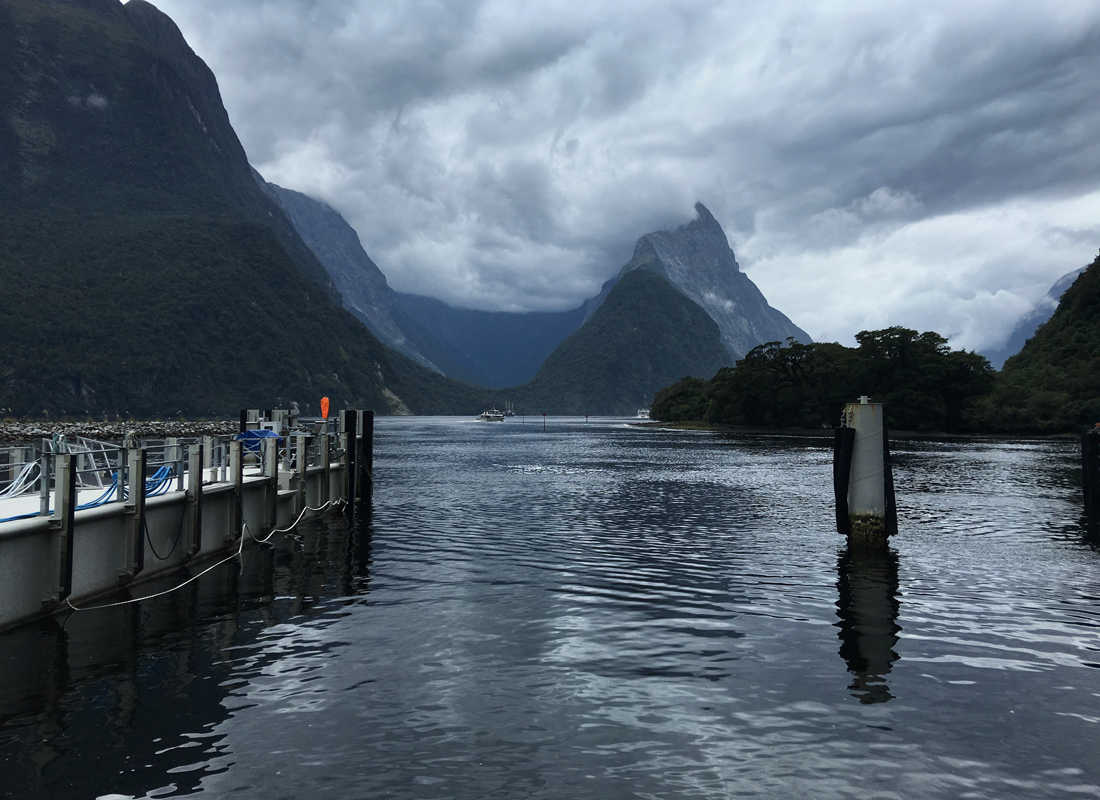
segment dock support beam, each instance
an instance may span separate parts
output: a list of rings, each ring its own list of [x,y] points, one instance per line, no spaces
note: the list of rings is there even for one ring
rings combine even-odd
[[[243,533],[243,481],[244,471],[242,442],[238,440],[230,441],[229,456],[230,482],[232,482],[235,501],[233,505],[233,525],[226,538],[226,542],[235,542]]]
[[[73,551],[77,494],[76,484],[77,480],[76,457],[68,453],[55,455],[56,478],[54,516],[51,523],[54,533],[53,555],[54,577],[43,600],[44,606],[51,606],[63,601],[71,594],[73,571]]]
[[[145,448],[132,448],[126,451],[128,495],[124,502],[125,507],[130,516],[126,550],[128,560],[119,573],[120,583],[126,583],[133,579],[144,567],[144,540],[146,487],[145,478],[147,455]]]
[[[319,452],[324,470],[324,477],[320,495],[320,500],[322,504],[327,503],[331,498],[331,459],[330,436],[326,432],[317,437]]]
[[[207,454],[204,443],[189,446],[189,452],[187,501],[190,507],[190,515],[189,538],[184,551],[184,560],[189,559],[201,550],[202,544],[201,538],[202,524],[202,490]]]
[[[358,443],[357,421],[358,413],[352,408],[343,413],[344,421],[346,480],[345,496],[349,510],[354,507],[357,495],[357,484],[358,474],[356,460],[356,454]]]
[[[277,526],[277,507],[279,462],[278,455],[278,439],[273,438],[263,440],[265,450],[264,455],[264,474],[268,479],[266,510],[265,532],[272,530]]]
[[[296,514],[300,514],[308,505],[307,481],[308,467],[308,455],[307,436],[298,434],[294,436],[295,444],[297,483],[298,491],[297,495]]]

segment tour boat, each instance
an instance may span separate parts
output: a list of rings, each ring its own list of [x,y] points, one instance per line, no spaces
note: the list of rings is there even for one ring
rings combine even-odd
[[[505,416],[503,412],[493,408],[482,413],[478,418],[480,421],[503,421]]]

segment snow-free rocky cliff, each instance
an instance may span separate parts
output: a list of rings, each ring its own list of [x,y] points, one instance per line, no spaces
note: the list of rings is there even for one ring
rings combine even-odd
[[[755,346],[770,341],[784,341],[789,337],[807,344],[811,338],[783,314],[770,306],[756,285],[741,271],[722,228],[705,206],[698,202],[695,207],[697,215],[693,221],[675,230],[650,233],[639,238],[632,258],[620,271],[616,278],[605,283],[599,296],[589,303],[589,316],[599,307],[610,290],[623,275],[635,269],[647,269],[662,275],[689,298],[701,306],[719,326],[722,344],[734,360],[739,359]]]

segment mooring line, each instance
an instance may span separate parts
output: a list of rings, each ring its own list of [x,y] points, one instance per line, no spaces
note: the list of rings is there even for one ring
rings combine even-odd
[[[202,571],[172,588],[146,596],[101,605],[77,607],[67,597],[64,602],[72,611],[83,611],[103,609],[126,605],[166,595],[178,590],[194,581],[216,568],[242,555],[245,539],[244,531],[248,531],[248,536],[258,543],[266,543],[277,533],[288,532],[294,529],[301,521],[307,511],[320,512],[331,506],[347,503],[341,498],[337,498],[324,504],[319,508],[305,507],[297,519],[288,528],[272,530],[265,538],[261,539],[255,536],[248,527],[247,523],[243,524],[238,548],[233,554],[213,564]]]

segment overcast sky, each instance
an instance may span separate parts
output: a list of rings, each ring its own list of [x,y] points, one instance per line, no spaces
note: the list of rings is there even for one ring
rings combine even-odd
[[[896,324],[946,334],[956,346],[978,349],[1000,343],[1020,315],[1063,274],[1091,262],[1100,243],[1100,2],[904,1],[802,3],[563,0],[526,4],[510,0],[157,0],[216,74],[228,112],[253,164],[271,181],[326,200],[346,217],[394,288],[482,309],[545,310],[576,307],[627,261],[640,234],[689,221],[698,199],[720,220],[742,267],[770,301],[816,339],[849,342],[856,331]]]

